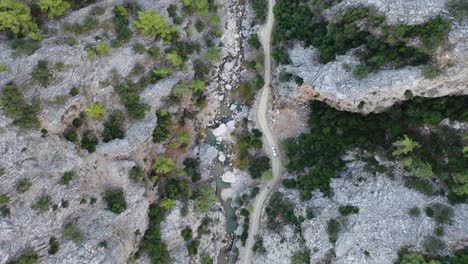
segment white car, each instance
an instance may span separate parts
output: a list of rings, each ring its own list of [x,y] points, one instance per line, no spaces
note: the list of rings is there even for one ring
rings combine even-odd
[[[275,148],[273,146],[272,149],[272,153],[274,157],[277,157],[278,156]]]

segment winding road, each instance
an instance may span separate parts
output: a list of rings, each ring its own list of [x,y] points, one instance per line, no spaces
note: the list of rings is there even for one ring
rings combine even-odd
[[[279,149],[277,141],[273,135],[268,125],[267,118],[268,103],[271,96],[271,36],[274,23],[273,7],[275,3],[275,0],[268,0],[268,10],[267,23],[261,28],[259,35],[264,51],[264,66],[265,72],[264,74],[265,84],[261,92],[261,95],[258,100],[257,119],[257,124],[262,132],[263,134],[263,144],[271,160],[272,165],[273,179],[265,185],[256,198],[253,205],[253,210],[250,215],[250,220],[248,236],[243,252],[240,253],[240,264],[248,264],[252,263],[252,248],[255,241],[255,236],[257,235],[260,225],[262,213],[270,194],[275,188],[279,181],[282,171],[281,158],[272,156],[272,147]]]

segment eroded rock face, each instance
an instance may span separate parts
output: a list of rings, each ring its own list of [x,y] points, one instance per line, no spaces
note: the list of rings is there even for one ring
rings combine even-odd
[[[452,22],[452,28],[449,34],[447,43],[437,51],[434,57],[434,61],[438,68],[442,69],[441,74],[433,79],[425,79],[422,73],[423,66],[416,67],[410,66],[392,70],[382,69],[360,81],[353,77],[352,70],[360,61],[352,55],[353,50],[342,56],[337,56],[335,60],[326,64],[320,64],[316,57],[316,50],[312,47],[304,47],[297,44],[288,51],[292,62],[290,65],[279,65],[276,69],[276,75],[284,71],[303,78],[305,84],[299,87],[293,82],[280,83],[277,79],[273,84],[273,89],[278,96],[295,103],[303,103],[313,99],[324,101],[337,108],[349,111],[359,111],[365,113],[382,111],[399,101],[405,100],[405,91],[409,90],[415,95],[427,97],[438,97],[448,95],[468,95],[468,60],[468,21]],[[420,24],[439,14],[445,14],[442,0],[420,1],[400,1],[361,0],[357,1],[344,1],[328,11],[334,13],[359,3],[367,5],[373,5],[386,16],[388,23]],[[360,103],[362,109],[357,109]]]
[[[362,169],[365,163],[357,161],[349,163],[342,178],[332,180],[331,184],[334,194],[332,198],[325,197],[319,192],[314,193],[314,197],[308,201],[300,201],[298,191],[289,189],[279,189],[283,194],[293,202],[295,214],[305,216],[307,207],[313,208],[315,216],[313,219],[306,219],[301,225],[302,234],[295,233],[291,227],[284,227],[280,233],[263,230],[264,245],[267,251],[266,255],[256,255],[256,263],[289,263],[291,257],[294,253],[305,250],[310,252],[311,263],[317,263],[322,260],[329,258],[330,250],[334,249],[336,255],[333,259],[333,263],[394,263],[399,249],[405,246],[419,252],[424,252],[423,244],[426,236],[432,235],[437,225],[433,218],[427,217],[424,212],[424,208],[434,203],[440,203],[450,206],[447,200],[441,196],[426,196],[414,190],[406,188],[403,183],[404,171],[398,168],[394,168],[382,174],[374,175]],[[465,226],[468,221],[468,206],[464,204],[453,206],[454,212],[453,224],[444,225],[445,234],[441,239],[448,244],[445,253],[462,248],[468,238],[468,231]],[[327,232],[327,221],[332,218],[342,219],[344,226],[340,232],[336,244],[330,243]],[[360,212],[346,217],[340,216],[338,206],[349,204],[358,207]],[[421,211],[420,217],[411,217],[408,212],[412,207],[418,207]],[[393,166],[396,164],[386,163],[386,166]],[[365,256],[368,251],[370,256]],[[302,235],[303,240],[299,239]]]

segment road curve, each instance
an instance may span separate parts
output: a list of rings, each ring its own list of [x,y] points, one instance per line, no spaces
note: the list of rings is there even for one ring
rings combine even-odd
[[[257,235],[260,225],[261,216],[269,195],[275,188],[280,179],[282,170],[281,157],[272,157],[272,146],[278,150],[279,150],[279,145],[268,126],[267,117],[268,104],[271,94],[271,36],[274,23],[273,7],[275,3],[275,0],[268,0],[268,12],[267,21],[258,34],[264,50],[264,66],[265,72],[264,74],[265,84],[258,99],[257,118],[257,125],[263,133],[263,145],[266,150],[266,152],[270,157],[272,165],[273,179],[264,186],[254,201],[253,210],[250,215],[250,220],[248,236],[243,252],[240,255],[240,264],[248,264],[252,263],[252,248],[255,241],[255,236]]]

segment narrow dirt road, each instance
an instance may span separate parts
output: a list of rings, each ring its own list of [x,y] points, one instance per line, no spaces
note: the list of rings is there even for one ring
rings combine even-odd
[[[250,216],[250,222],[248,236],[243,252],[240,253],[240,263],[244,264],[248,264],[252,263],[252,248],[255,241],[255,236],[257,235],[260,225],[261,216],[269,195],[275,188],[280,179],[280,176],[282,171],[281,158],[272,156],[272,149],[274,146],[278,151],[278,144],[269,127],[266,116],[271,95],[271,36],[274,23],[273,8],[275,0],[268,0],[268,12],[267,21],[260,31],[259,35],[264,51],[265,84],[261,92],[258,103],[257,116],[257,124],[262,132],[263,134],[263,144],[266,151],[270,157],[272,165],[273,179],[265,185],[257,196],[253,206],[253,210]]]

